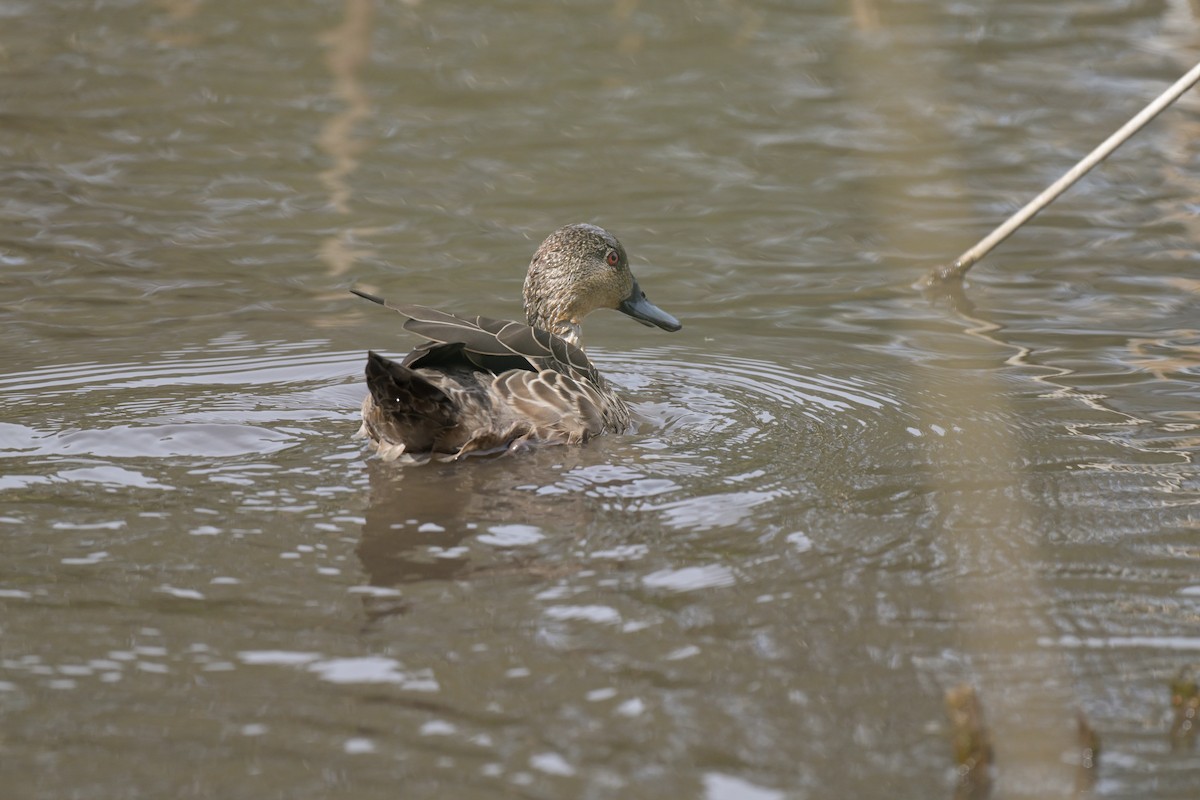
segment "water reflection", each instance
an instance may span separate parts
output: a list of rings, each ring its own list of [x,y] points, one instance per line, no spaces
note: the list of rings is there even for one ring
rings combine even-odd
[[[334,78],[334,95],[345,108],[331,116],[319,136],[318,143],[333,160],[333,164],[318,176],[329,193],[329,202],[336,213],[348,216],[351,212],[351,178],[359,166],[359,158],[370,144],[357,129],[370,115],[370,99],[361,79],[361,72],[370,57],[375,8],[375,0],[344,0],[344,22],[321,36],[321,43],[327,47],[326,63]],[[352,226],[343,228],[322,241],[320,255],[335,276],[348,272],[359,258],[371,254],[371,250],[363,249],[360,242],[374,232],[371,228]]]
[[[1091,420],[1067,422],[1065,428],[1072,435],[1100,439],[1151,457],[1139,459],[1137,466],[1090,461],[1077,465],[1085,469],[1134,471],[1157,477],[1159,491],[1175,493],[1185,489],[1190,480],[1185,476],[1187,466],[1193,464],[1196,441],[1186,434],[1193,428],[1187,421],[1191,412],[1184,408],[1155,407],[1150,418],[1127,407],[1092,385],[1094,378],[1080,376],[1060,358],[1052,359],[1019,342],[1019,333],[997,319],[997,315],[968,301],[961,285],[949,285],[934,293],[935,299],[950,299],[952,308],[967,325],[963,333],[1013,353],[1003,361],[1006,365],[1025,369],[1033,380],[1048,387],[1046,397],[1070,401],[1094,413]],[[1160,382],[1185,381],[1194,367],[1191,342],[1198,335],[1191,329],[1164,331],[1162,338],[1132,338],[1116,354],[1122,363],[1112,371],[1125,374],[1127,365],[1144,370],[1152,380]]]
[[[186,24],[194,19],[205,0],[155,0],[155,4],[166,11],[166,21],[162,23],[156,22],[147,31],[147,37],[156,43],[173,47],[187,48],[200,46],[204,40],[199,33],[186,29]]]

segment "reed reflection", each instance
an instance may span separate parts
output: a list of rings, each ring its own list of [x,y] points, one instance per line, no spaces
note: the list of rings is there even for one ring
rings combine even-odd
[[[375,11],[374,0],[344,0],[344,17],[342,23],[320,36],[320,43],[326,47],[325,62],[334,80],[333,94],[343,105],[343,109],[328,120],[318,138],[318,146],[332,158],[332,165],[318,175],[329,194],[329,202],[335,214],[350,215],[352,194],[350,179],[359,166],[359,157],[368,148],[369,141],[356,133],[358,126],[370,116],[369,96],[362,83],[360,74],[371,53],[371,40]],[[341,275],[351,269],[358,259],[370,252],[354,244],[375,230],[350,226],[340,230],[322,242],[319,253],[333,275]]]
[[[1023,493],[997,486],[1018,487],[1025,481],[1024,466],[1032,461],[1015,438],[998,439],[984,426],[953,423],[957,420],[1007,418],[1017,414],[993,372],[970,371],[971,378],[948,384],[935,410],[918,390],[908,403],[922,418],[922,429],[949,421],[956,435],[926,440],[928,481],[934,488],[929,497],[935,534],[956,557],[955,579],[942,601],[959,621],[959,635],[970,682],[989,664],[1027,660],[1039,633],[1027,601],[1043,592],[1033,576],[1039,560],[1033,540],[1011,532],[1037,530],[1034,512],[1021,500]],[[893,128],[905,141],[917,143],[943,140],[942,120],[930,110],[948,108],[953,102],[943,74],[928,69],[922,59],[909,52],[903,37],[886,35],[895,26],[931,24],[929,7],[897,8],[882,22],[859,2],[854,9],[861,28],[879,33],[866,45],[848,54],[847,74],[862,107],[885,109]],[[892,212],[909,202],[919,173],[898,163],[896,151],[882,157],[865,197],[874,205],[879,228],[891,241],[890,252],[959,252],[962,227],[955,222],[961,210],[949,203],[943,205],[946,218],[917,225]],[[1003,756],[1009,773],[1051,770],[1071,742],[1048,725],[1020,731],[1006,730],[1002,717],[994,730],[996,748]],[[965,337],[946,338],[937,343],[947,359],[969,364],[976,355],[975,336],[1013,352],[1007,363],[1024,358],[1028,353],[998,336],[1003,327],[979,315],[968,298],[961,294],[948,299],[970,326]],[[986,693],[1009,700],[1005,713],[1028,720],[1048,713],[1041,699],[1002,683],[1016,679],[1016,674],[984,674]],[[1055,685],[1070,685],[1063,660],[1046,658],[1037,665]],[[990,779],[971,787],[971,797],[986,797],[991,791]],[[915,145],[908,156],[913,160],[931,157],[929,151]],[[1074,713],[1066,703],[1058,715],[1066,718]],[[970,194],[966,186],[959,186],[962,196]],[[916,378],[909,385],[922,387]]]

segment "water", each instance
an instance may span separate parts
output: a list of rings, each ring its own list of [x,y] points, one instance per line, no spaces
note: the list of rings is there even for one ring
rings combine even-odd
[[[1193,798],[1200,759],[1169,744],[1168,680],[1200,652],[1197,437],[1196,100],[1186,98],[975,269],[964,298],[928,301],[910,287],[930,266],[950,260],[1050,181],[1195,62],[1200,24],[1184,2],[689,4],[500,4],[412,3],[45,2],[0,5],[0,65],[5,85],[0,138],[0,335],[0,776],[12,797],[701,797],[705,798],[950,797],[953,780],[942,693],[963,680],[978,687],[997,744],[998,798],[1070,797],[1077,709],[1102,736],[1099,798]],[[348,287],[490,317],[518,314],[523,266],[544,234],[574,220],[601,223],[622,237],[646,293],[686,326],[672,335],[599,312],[584,327],[589,350],[642,416],[638,433],[514,456],[406,469],[367,458],[354,432],[366,348],[402,354],[412,343],[391,315],[346,293]]]

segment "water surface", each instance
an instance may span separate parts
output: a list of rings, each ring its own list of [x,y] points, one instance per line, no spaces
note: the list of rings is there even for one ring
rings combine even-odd
[[[1169,744],[1168,679],[1200,657],[1198,324],[1196,100],[1186,98],[972,272],[965,298],[929,301],[910,287],[926,270],[966,249],[1195,62],[1200,25],[1187,3],[826,3],[758,5],[735,2],[406,3],[40,2],[1,7],[0,305],[0,775],[14,797],[699,797],[703,798],[950,797],[954,785],[942,693],[965,680],[978,688],[996,739],[999,798],[1070,797],[1076,711],[1084,711],[1104,742],[1096,797],[1193,798],[1200,759]],[[685,326],[672,336],[599,312],[584,329],[590,353],[640,412],[640,430],[578,446],[408,469],[373,461],[353,439],[366,348],[401,354],[414,343],[391,315],[348,294],[351,285],[397,299],[494,317],[518,315],[523,268],[542,236],[576,220],[605,225],[623,239],[643,288]]]

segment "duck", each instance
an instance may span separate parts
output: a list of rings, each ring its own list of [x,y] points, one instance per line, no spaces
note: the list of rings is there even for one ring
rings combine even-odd
[[[626,250],[615,236],[599,226],[583,223],[563,226],[549,235],[534,252],[523,285],[524,322],[453,314],[419,305],[390,303],[381,297],[351,288],[351,293],[405,316],[404,328],[427,339],[398,361],[369,350],[365,370],[368,393],[361,406],[361,425],[357,435],[366,438],[382,461],[460,460],[471,454],[510,452],[536,444],[582,444],[598,434],[628,432],[633,419],[632,411],[587,356],[580,343],[582,320],[595,309],[614,309],[647,326],[673,332],[682,329],[681,322],[649,301],[631,272]]]

